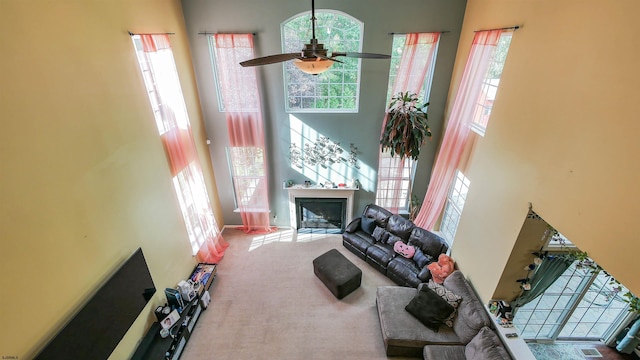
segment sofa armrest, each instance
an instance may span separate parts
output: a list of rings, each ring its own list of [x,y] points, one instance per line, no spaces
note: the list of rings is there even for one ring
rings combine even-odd
[[[464,360],[466,359],[465,352],[465,345],[426,345],[423,349],[423,356],[425,360],[440,360],[444,359],[451,360],[458,360],[456,359]]]
[[[431,277],[431,273],[427,266],[424,266],[423,268],[417,276],[422,282],[428,282],[428,281]]]
[[[360,227],[361,222],[361,218],[359,217],[358,217],[354,219],[346,226],[345,231],[346,232],[353,233],[359,229]]]

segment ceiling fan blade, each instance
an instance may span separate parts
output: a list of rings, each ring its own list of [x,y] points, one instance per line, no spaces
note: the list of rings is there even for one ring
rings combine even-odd
[[[381,59],[387,59],[391,57],[390,55],[373,53],[368,53],[348,52],[333,52],[331,56],[332,58],[334,57],[341,56],[359,58]]]
[[[246,67],[264,65],[282,62],[302,57],[300,52],[297,53],[293,53],[279,54],[262,57],[257,58],[240,62],[240,66]]]
[[[325,60],[328,60],[339,63],[343,63],[343,62],[334,58],[332,58],[316,53],[312,54],[318,58]]]

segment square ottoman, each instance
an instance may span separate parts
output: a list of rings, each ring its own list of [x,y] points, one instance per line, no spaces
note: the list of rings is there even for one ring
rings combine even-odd
[[[359,287],[361,283],[362,271],[345,257],[337,249],[332,249],[313,260],[314,273],[332,293],[336,298],[341,299]]]

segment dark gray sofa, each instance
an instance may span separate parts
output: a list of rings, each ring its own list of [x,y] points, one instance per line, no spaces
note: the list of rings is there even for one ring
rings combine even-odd
[[[462,298],[452,328],[443,325],[435,332],[424,325],[406,310],[405,306],[411,301],[419,290],[400,286],[388,286],[378,287],[376,301],[384,345],[388,356],[424,357],[424,359],[481,359],[504,360],[511,359],[499,337],[495,332],[492,322],[487,311],[468,282],[460,271],[456,270],[444,280],[444,287]]]
[[[399,285],[416,288],[420,283],[426,282],[432,277],[426,265],[437,260],[439,255],[448,251],[448,246],[443,238],[429,231],[418,227],[410,221],[383,208],[374,204],[369,204],[365,208],[361,217],[355,218],[346,228],[343,234],[343,245],[348,249]],[[397,240],[415,247],[416,253],[411,260],[395,253],[393,246]]]

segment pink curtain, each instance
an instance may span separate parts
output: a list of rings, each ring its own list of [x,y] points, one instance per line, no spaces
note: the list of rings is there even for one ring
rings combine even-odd
[[[432,67],[436,46],[439,39],[440,33],[411,33],[406,35],[405,43],[397,75],[392,88],[392,96],[402,92],[410,92],[419,94],[423,85],[428,70]],[[397,156],[392,158],[385,156],[381,153],[379,157],[378,176],[377,203],[395,214],[399,212],[401,206],[405,205],[406,198],[401,195],[403,191],[408,191],[407,198],[411,196],[410,189],[404,189],[402,182],[403,174],[406,164],[410,160],[405,158],[401,159]],[[381,132],[383,132],[387,122],[388,112],[384,118]]]
[[[154,112],[160,136],[167,155],[174,186],[179,202],[191,244],[199,262],[217,263],[223,256],[228,244],[224,241],[213,215],[190,126],[176,70],[168,35],[141,35],[144,57],[140,62],[145,74],[145,81],[152,105],[158,110]]]
[[[463,153],[471,130],[470,126],[472,121],[477,100],[480,95],[483,81],[485,77],[494,52],[501,34],[505,30],[493,30],[476,32],[462,78],[445,131],[432,173],[427,192],[419,213],[414,221],[417,226],[432,230],[446,201],[447,195]]]
[[[270,226],[268,186],[266,163],[266,156],[260,93],[259,94],[255,67],[244,68],[238,64],[242,61],[253,58],[253,36],[249,34],[217,34],[212,38],[215,42],[215,50],[218,79],[223,100],[231,148],[230,155],[231,166],[237,203],[243,223],[243,230],[248,233],[267,233],[275,230]]]

